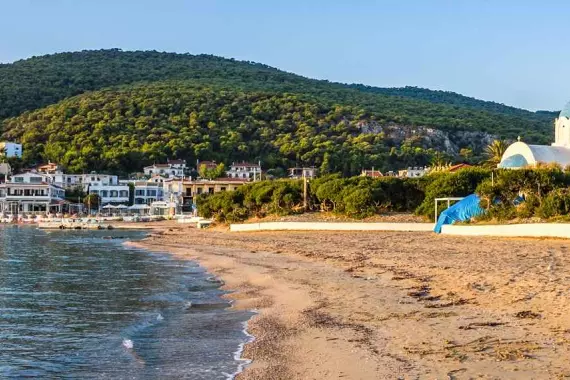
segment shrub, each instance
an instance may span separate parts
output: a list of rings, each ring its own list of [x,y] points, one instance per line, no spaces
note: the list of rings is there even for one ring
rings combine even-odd
[[[435,198],[444,197],[462,197],[474,193],[480,183],[491,175],[491,170],[480,168],[468,168],[452,173],[434,173],[427,176],[433,176],[432,181],[428,183],[425,189],[425,196],[422,202],[416,210],[416,214],[430,217],[434,214],[435,208],[434,204]],[[441,207],[442,212],[446,207]]]
[[[541,205],[538,208],[538,214],[543,218],[549,218],[568,215],[570,212],[570,190],[566,188],[562,189],[557,189],[551,192],[543,198]]]

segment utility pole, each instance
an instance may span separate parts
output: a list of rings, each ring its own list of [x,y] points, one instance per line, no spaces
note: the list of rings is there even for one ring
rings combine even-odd
[[[307,211],[308,206],[307,199],[307,182],[306,173],[304,169],[302,169],[303,171],[303,205],[304,211]]]

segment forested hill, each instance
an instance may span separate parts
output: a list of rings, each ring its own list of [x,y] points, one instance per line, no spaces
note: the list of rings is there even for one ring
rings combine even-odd
[[[232,60],[208,55],[196,55],[153,52],[125,52],[115,49],[64,53],[35,57],[10,64],[0,65],[0,119],[18,115],[25,111],[37,109],[55,103],[68,97],[112,86],[140,82],[173,81],[186,80],[195,84],[220,86],[241,91],[256,91],[300,94],[307,100],[329,105],[336,104],[359,107],[379,115],[388,121],[408,125],[424,125],[447,131],[460,130],[491,131],[499,136],[511,138],[521,135],[529,142],[548,142],[552,133],[552,119],[549,113],[535,113],[495,103],[481,101],[452,93],[413,88],[387,89],[357,85],[348,85],[310,79],[276,69],[262,64]]]
[[[558,116],[559,111],[541,111],[533,112],[495,102],[482,100],[466,96],[449,91],[433,90],[410,86],[398,88],[382,88],[357,84],[353,84],[348,86],[362,91],[392,96],[397,96],[428,101],[434,103],[444,104],[482,110],[489,112],[511,115],[541,121],[552,122],[552,120]]]

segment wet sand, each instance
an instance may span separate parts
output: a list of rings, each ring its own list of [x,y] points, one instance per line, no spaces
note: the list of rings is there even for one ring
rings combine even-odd
[[[570,377],[570,259],[568,255],[570,241],[458,237],[440,236],[430,233],[386,232],[283,232],[229,233],[222,229],[197,230],[189,226],[165,225],[141,243],[147,248],[164,251],[198,261],[210,271],[223,279],[237,308],[256,309],[260,312],[250,321],[248,329],[257,339],[246,346],[243,356],[254,361],[238,379],[553,379]]]

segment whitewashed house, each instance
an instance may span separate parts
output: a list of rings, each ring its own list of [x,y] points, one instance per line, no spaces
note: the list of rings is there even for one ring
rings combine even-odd
[[[4,156],[9,158],[14,157],[21,158],[23,152],[22,145],[17,143],[11,142],[0,142],[0,155],[4,155]]]
[[[250,179],[254,180],[261,179],[262,170],[260,164],[256,164],[245,162],[241,162],[239,163],[232,163],[229,170],[226,173],[227,177],[229,178]]]
[[[0,185],[0,210],[4,213],[16,214],[27,213],[51,213],[62,212],[63,205],[67,203],[64,199],[65,197],[65,189],[52,183],[50,177],[41,173],[25,173],[12,176],[9,181]]]
[[[168,160],[166,164],[154,164],[150,166],[144,167],[143,171],[146,176],[151,177],[155,175],[165,176],[169,178],[180,178],[184,177],[186,170],[186,160]]]
[[[317,169],[314,167],[297,167],[293,168],[289,168],[289,178],[294,179],[309,178],[307,179],[315,178],[317,175]]]

